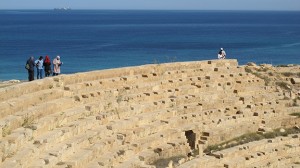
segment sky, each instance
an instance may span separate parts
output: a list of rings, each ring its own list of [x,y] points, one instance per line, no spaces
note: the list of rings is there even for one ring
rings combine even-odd
[[[149,10],[154,9],[161,10],[165,9],[166,10],[293,10],[300,11],[300,0],[0,0],[0,9],[49,9],[65,7],[69,7],[73,9],[145,9]]]

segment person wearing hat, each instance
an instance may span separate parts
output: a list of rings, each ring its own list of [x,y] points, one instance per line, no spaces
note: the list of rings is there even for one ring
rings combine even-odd
[[[218,54],[218,59],[225,59],[226,57],[226,53],[224,49],[222,48],[220,48],[220,50]]]
[[[60,68],[63,63],[61,62],[60,57],[61,56],[57,56],[53,61],[53,76],[56,76],[60,74],[61,72]]]
[[[46,55],[45,59],[43,64],[45,73],[45,77],[49,77],[51,73],[51,63],[50,59],[48,55]]]

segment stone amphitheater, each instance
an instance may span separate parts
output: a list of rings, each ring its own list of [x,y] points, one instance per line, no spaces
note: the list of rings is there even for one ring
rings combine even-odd
[[[280,85],[273,85],[271,81],[253,72],[264,67],[254,65],[250,66],[239,66],[237,60],[227,60],[217,60],[146,65],[142,66],[96,71],[47,78],[31,82],[27,82],[0,88],[0,149],[0,167],[6,168],[71,167],[91,168],[98,167],[140,167],[144,168],[161,167],[199,168],[214,167],[250,167],[254,168],[265,167],[300,167],[300,136],[299,98],[295,89],[299,89],[299,78],[286,77],[286,89]],[[275,81],[276,76],[269,71],[273,67],[266,67],[270,69],[260,71],[273,77]]]

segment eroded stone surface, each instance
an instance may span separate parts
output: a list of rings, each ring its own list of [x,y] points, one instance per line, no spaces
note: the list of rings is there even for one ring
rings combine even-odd
[[[289,114],[300,112],[300,108],[297,104],[297,86],[292,84],[287,89],[275,84],[280,78],[274,76],[267,85],[265,78],[254,73],[258,71],[266,74],[275,73],[276,68],[268,66],[250,66],[251,72],[243,67],[239,67],[236,60],[210,60],[212,61],[190,62],[150,65],[89,72],[48,78],[31,82],[27,82],[0,89],[0,131],[2,135],[0,139],[1,156],[0,167],[130,167],[258,167],[263,167],[283,165],[295,165],[299,159],[299,135],[292,135],[271,140],[263,140],[242,145],[217,152],[212,155],[207,155],[202,152],[207,146],[220,143],[250,132],[258,132],[263,133],[278,128],[282,129],[299,126],[300,118]],[[280,79],[289,82],[291,77]],[[192,157],[197,149],[199,155]]]

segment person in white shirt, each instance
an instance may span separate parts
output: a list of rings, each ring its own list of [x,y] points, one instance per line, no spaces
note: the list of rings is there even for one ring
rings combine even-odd
[[[42,79],[43,77],[43,56],[40,56],[38,60],[35,61],[35,63],[37,70],[37,79]]]
[[[224,49],[222,48],[220,48],[220,50],[218,54],[218,59],[225,59],[226,57],[226,53]]]

